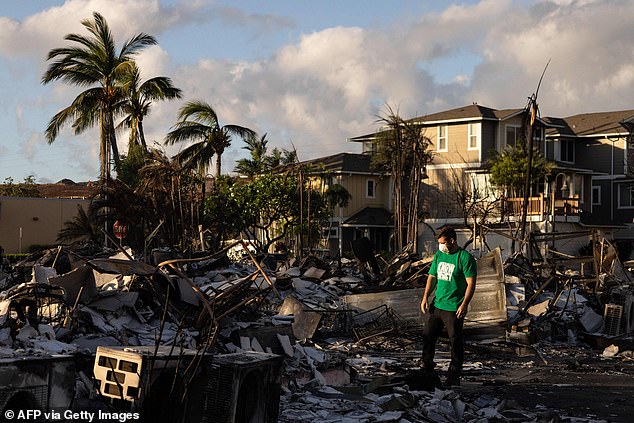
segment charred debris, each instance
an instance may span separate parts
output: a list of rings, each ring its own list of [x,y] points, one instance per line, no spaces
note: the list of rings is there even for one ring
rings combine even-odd
[[[218,252],[187,257],[158,249],[147,257],[136,258],[130,250],[94,252],[64,247],[38,252],[0,274],[0,363],[18,374],[47,374],[44,378],[4,376],[0,407],[33,407],[44,410],[100,410],[105,413],[135,413],[144,421],[287,422],[549,421],[554,414],[564,421],[604,421],[596,414],[529,407],[482,389],[468,390],[468,384],[514,384],[500,379],[500,368],[524,369],[548,365],[605,372],[605,359],[626,374],[633,374],[625,364],[632,359],[632,334],[634,330],[634,262],[622,260],[615,245],[591,231],[550,234],[531,234],[524,253],[504,254],[499,247],[480,256],[477,291],[467,318],[468,350],[464,388],[446,390],[418,374],[422,318],[419,305],[431,259],[404,250],[387,262],[365,249],[355,249],[356,259],[330,260],[311,254],[298,261],[283,254],[264,254],[242,240]],[[553,245],[574,237],[591,241],[580,255],[559,253]],[[450,361],[439,351],[440,373]],[[43,388],[49,395],[34,395]],[[14,393],[27,393],[16,401]]]

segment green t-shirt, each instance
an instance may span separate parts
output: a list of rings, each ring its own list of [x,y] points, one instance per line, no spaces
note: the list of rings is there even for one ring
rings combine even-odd
[[[449,254],[438,251],[435,254],[430,269],[429,274],[436,277],[437,283],[434,304],[438,309],[449,311],[456,311],[464,299],[467,286],[466,277],[475,277],[477,274],[477,266],[475,258],[468,251],[459,248],[455,253]]]

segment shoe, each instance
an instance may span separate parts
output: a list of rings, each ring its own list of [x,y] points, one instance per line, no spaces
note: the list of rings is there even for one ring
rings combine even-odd
[[[434,367],[435,369],[436,364],[432,362],[433,363],[423,363],[422,368],[421,366],[422,371],[432,373],[434,372]]]
[[[421,390],[428,391],[433,391],[437,388],[442,388],[442,384],[439,376],[432,370],[430,371],[421,369],[417,370],[408,372],[405,376],[405,381],[409,388],[417,391]]]
[[[456,375],[451,375],[450,373],[445,380],[444,386],[447,387],[451,387],[460,386],[460,377]]]

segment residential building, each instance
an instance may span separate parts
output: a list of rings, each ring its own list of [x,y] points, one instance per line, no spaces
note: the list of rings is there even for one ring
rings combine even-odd
[[[591,182],[582,184],[578,189],[582,203],[581,223],[588,225],[605,226],[620,226],[633,223],[634,215],[634,175],[631,168],[634,163],[632,143],[634,123],[634,110],[617,111],[580,114],[558,119],[550,118],[546,137],[549,148],[549,157],[553,157],[559,164],[559,170],[569,175],[571,170],[591,169]],[[576,186],[574,180],[567,178],[568,185]],[[561,189],[561,183],[558,179],[557,189]]]
[[[389,239],[392,227],[391,218],[391,197],[389,179],[372,169],[370,154],[339,153],[334,155],[313,159],[301,163],[309,169],[309,174],[314,178],[321,177],[326,179],[327,185],[338,184],[345,188],[350,195],[350,199],[346,207],[337,207],[333,210],[330,228],[325,228],[324,238],[328,241],[323,247],[328,249],[332,255],[340,251],[349,252],[353,241],[362,237],[369,237],[376,251],[389,249]]]
[[[535,117],[533,128],[533,145],[553,166],[552,172],[543,180],[531,186],[526,218],[531,228],[545,232],[578,226],[601,227],[605,232],[626,229],[625,223],[632,223],[634,216],[634,173],[630,171],[634,160],[634,149],[631,145],[634,123],[634,110],[582,114],[563,118],[549,117],[545,118]],[[407,121],[417,124],[432,143],[433,159],[427,166],[422,196],[425,224],[437,228],[446,224],[467,226],[472,217],[464,200],[465,191],[495,205],[487,210],[490,222],[517,221],[522,213],[523,198],[519,198],[511,192],[502,193],[491,185],[488,162],[507,147],[520,141],[525,123],[530,117],[525,108],[499,110],[476,104],[466,106],[414,118]],[[375,133],[350,139],[364,144],[363,152],[374,151]]]

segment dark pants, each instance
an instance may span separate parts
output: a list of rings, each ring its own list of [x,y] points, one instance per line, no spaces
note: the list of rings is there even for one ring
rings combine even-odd
[[[447,330],[451,348],[451,360],[448,373],[452,376],[459,377],[461,372],[464,359],[464,347],[462,331],[464,320],[456,317],[455,311],[449,311],[438,309],[432,305],[425,316],[425,324],[423,332],[423,368],[429,370],[433,369],[436,343],[438,338],[441,334],[444,326]]]

